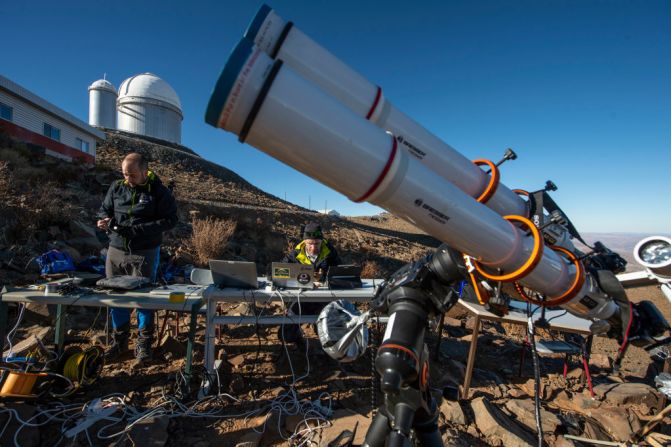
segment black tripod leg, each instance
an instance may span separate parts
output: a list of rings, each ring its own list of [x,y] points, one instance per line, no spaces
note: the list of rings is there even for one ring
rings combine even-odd
[[[364,443],[361,447],[384,447],[387,437],[391,430],[389,418],[385,415],[383,410],[381,408],[374,418],[367,432]]]
[[[437,411],[432,415],[428,415],[426,412],[422,411],[417,414],[414,425],[415,434],[419,445],[423,447],[443,447],[443,441],[438,426],[438,415]]]

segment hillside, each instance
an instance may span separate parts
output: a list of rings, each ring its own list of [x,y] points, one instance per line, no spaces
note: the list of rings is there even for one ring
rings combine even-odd
[[[0,261],[5,268],[0,268],[0,282],[11,283],[35,280],[35,266],[30,260],[51,248],[65,248],[77,260],[96,254],[105,246],[106,236],[95,229],[96,214],[109,184],[120,177],[121,159],[131,151],[143,152],[151,160],[150,166],[166,184],[174,183],[174,193],[178,203],[180,224],[164,238],[164,257],[185,266],[194,262],[188,242],[193,219],[211,218],[233,220],[238,226],[221,258],[250,260],[256,262],[259,272],[265,272],[269,263],[281,259],[287,248],[298,240],[301,225],[313,220],[320,221],[328,238],[334,242],[344,262],[366,264],[378,274],[388,273],[438,245],[437,241],[404,222],[391,218],[382,225],[367,218],[344,218],[322,215],[290,203],[257,188],[232,171],[202,158],[189,148],[164,144],[117,131],[109,131],[107,140],[97,150],[97,166],[92,169],[37,155],[21,145],[4,138],[0,139],[0,170],[4,175],[0,185],[0,195],[4,199],[0,207]]]
[[[439,245],[436,239],[388,213],[369,217],[327,217],[284,201],[255,187],[232,171],[201,158],[191,149],[111,131],[106,142],[98,148],[98,164],[91,168],[42,157],[0,135],[0,283],[20,285],[37,281],[38,273],[34,258],[51,247],[67,250],[77,260],[99,253],[106,243],[106,236],[95,229],[95,215],[109,184],[120,177],[120,160],[130,151],[142,152],[151,160],[150,166],[166,184],[173,184],[181,223],[165,237],[163,262],[186,267],[197,262],[190,240],[194,224],[208,217],[235,222],[235,232],[218,257],[254,261],[260,273],[298,240],[300,225],[318,219],[346,262],[363,264],[366,277],[382,277]],[[170,312],[156,312],[165,327],[176,326],[176,333],[167,335],[155,347],[155,361],[137,370],[130,354],[120,362],[105,365],[97,381],[62,399],[47,398],[21,403],[0,400],[0,445],[12,445],[14,433],[22,446],[52,446],[66,426],[75,426],[73,421],[56,419],[30,427],[2,417],[16,407],[30,416],[42,405],[71,404],[77,419],[83,412],[81,405],[114,392],[123,397],[125,413],[112,431],[127,430],[113,440],[97,437],[107,421],[99,421],[85,433],[63,445],[146,445],[149,438],[153,445],[213,447],[299,445],[285,440],[312,416],[291,407],[315,399],[333,406],[335,414],[318,445],[359,423],[355,446],[360,444],[370,422],[372,400],[382,401],[368,354],[350,364],[338,364],[321,349],[312,325],[303,325],[307,342],[302,345],[284,345],[274,326],[228,325],[217,334],[217,358],[224,361],[217,376],[220,394],[195,403],[195,392],[186,393],[183,373],[187,323]],[[543,421],[548,446],[581,446],[562,437],[567,433],[607,440],[625,439],[661,408],[661,399],[652,387],[658,367],[641,348],[631,347],[617,376],[613,374],[609,364],[619,348],[613,339],[595,338],[590,367],[598,396],[594,400],[585,392],[578,356],[571,360],[567,378],[562,377],[560,357],[542,357]],[[520,360],[526,333],[518,326],[486,321],[478,338],[478,355],[471,388],[473,399],[441,403],[439,426],[446,446],[531,445],[534,432],[532,362]],[[475,318],[457,305],[449,311],[439,339],[433,326],[425,338],[433,353],[442,337],[442,342],[431,367],[431,387],[436,396],[462,383]],[[86,346],[105,343],[105,317],[97,309],[71,306],[66,314],[67,344]],[[45,305],[30,306],[14,340],[28,340],[54,326],[55,317]],[[235,316],[284,312],[279,303],[222,303],[221,314]],[[639,235],[584,234],[589,243],[598,239],[628,258]],[[655,285],[629,291],[630,300],[652,299],[667,318],[671,316],[671,306]],[[201,384],[205,322],[198,319],[194,356],[195,376],[190,383],[192,392]],[[382,335],[381,325],[371,324],[371,354]],[[640,386],[630,395],[610,388],[615,382]],[[17,306],[10,311],[10,326],[20,317]],[[559,333],[539,330],[539,338],[555,338]],[[136,411],[148,416],[134,427]],[[209,417],[192,417],[199,411]]]

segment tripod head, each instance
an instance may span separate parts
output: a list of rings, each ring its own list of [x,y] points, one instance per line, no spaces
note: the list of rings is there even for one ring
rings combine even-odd
[[[443,243],[434,253],[428,254],[421,259],[407,264],[392,274],[378,289],[372,304],[374,309],[382,313],[389,313],[390,308],[402,301],[410,300],[416,302],[426,311],[427,315],[435,315],[443,313],[450,309],[456,302],[458,298],[454,285],[466,277],[467,272],[460,253]]]

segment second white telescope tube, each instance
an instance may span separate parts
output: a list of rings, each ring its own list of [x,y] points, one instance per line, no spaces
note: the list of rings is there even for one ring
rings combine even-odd
[[[369,81],[311,39],[290,22],[286,21],[267,5],[263,5],[257,13],[245,33],[245,38],[249,39],[273,58],[280,59],[297,73],[337,99],[358,115],[364,117],[383,129],[392,132],[397,139],[399,147],[448,180],[471,197],[478,197],[488,186],[489,176],[460,153],[398,109],[382,95],[382,89]],[[501,215],[526,215],[526,205],[524,201],[500,182],[494,194],[485,204]]]

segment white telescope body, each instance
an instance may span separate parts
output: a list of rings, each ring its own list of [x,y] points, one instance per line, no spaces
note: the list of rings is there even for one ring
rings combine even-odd
[[[370,82],[277,14],[268,5],[263,5],[245,32],[245,36],[273,58],[280,59],[297,73],[337,99],[358,115],[393,133],[400,146],[424,164],[455,185],[471,197],[478,197],[489,184],[489,176],[480,168],[418,123],[393,106],[384,96],[380,87]],[[527,216],[527,205],[522,199],[500,182],[495,193],[485,204],[502,216],[509,214]]]
[[[458,250],[475,257],[485,266],[509,272],[518,269],[529,257],[534,245],[534,240],[490,209],[479,203],[451,183],[399,148],[394,137],[354,113],[340,102],[294,72],[280,61],[275,61],[244,38],[233,51],[213,91],[206,114],[206,122],[239,135],[240,139],[356,201],[369,201],[410,222]],[[576,274],[574,267],[552,250],[547,249],[536,267],[519,283],[552,297],[559,296],[569,288]],[[594,281],[588,278],[579,294],[565,308],[585,318],[608,319],[618,307],[602,293]],[[580,300],[587,295],[592,307],[585,306]]]

